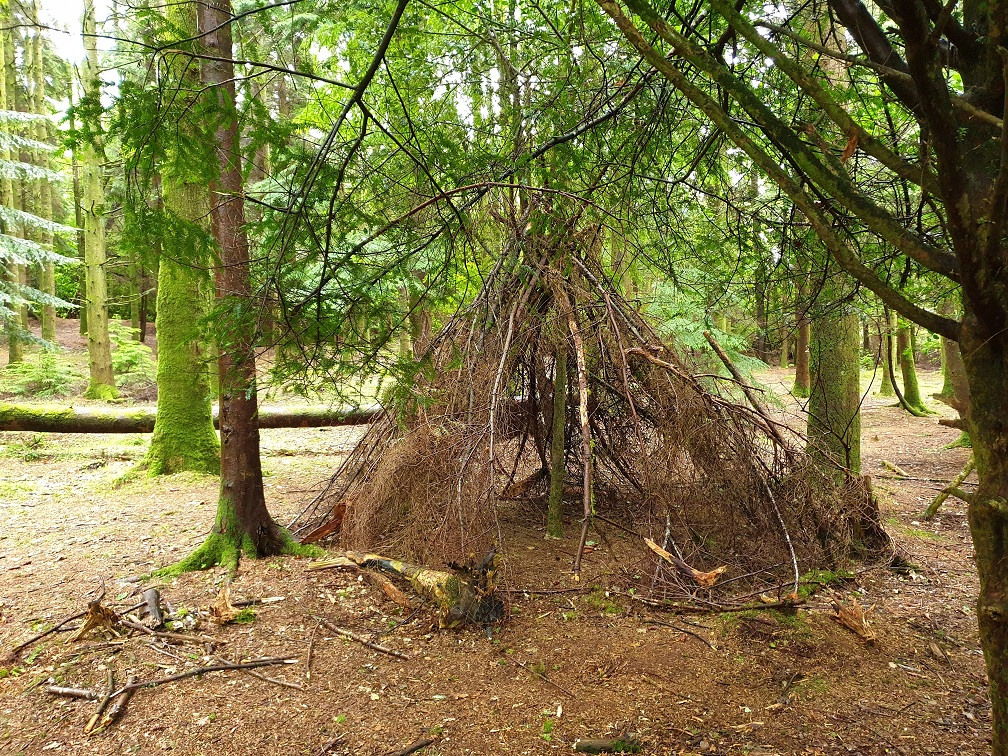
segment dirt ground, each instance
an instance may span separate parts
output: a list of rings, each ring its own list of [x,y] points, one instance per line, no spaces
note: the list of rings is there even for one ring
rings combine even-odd
[[[575,739],[639,732],[643,753],[800,754],[988,754],[989,705],[973,607],[977,586],[963,502],[950,498],[937,520],[920,522],[920,510],[965,463],[969,450],[943,448],[958,436],[931,418],[913,418],[868,391],[863,414],[864,468],[882,495],[885,525],[916,567],[905,577],[880,568],[863,571],[852,582],[817,593],[795,616],[775,612],[681,615],[654,611],[627,594],[623,559],[600,547],[586,556],[585,579],[574,585],[567,576],[574,540],[546,543],[541,530],[505,520],[508,617],[489,640],[481,630],[433,632],[428,611],[404,611],[370,583],[348,570],[306,571],[307,559],[243,561],[232,585],[232,600],[283,597],[254,607],[250,622],[216,626],[207,615],[224,577],[220,572],[191,574],[155,584],[178,615],[216,643],[179,642],[138,634],[108,643],[97,635],[69,644],[70,632],[58,632],[0,664],[0,754],[80,753],[97,754],[391,754],[432,737],[422,754],[542,754],[571,751]],[[192,474],[118,481],[144,454],[147,436],[69,436],[0,432],[0,658],[35,633],[85,608],[88,595],[104,584],[107,602],[123,610],[137,603],[141,576],[186,554],[200,542],[213,520],[217,480]],[[334,468],[359,429],[264,430],[263,457],[268,506],[284,524],[296,515],[313,485]],[[265,657],[294,657],[296,663],[260,668],[269,680],[236,671],[218,672],[138,691],[119,722],[92,738],[82,732],[96,705],[49,695],[43,688],[50,683],[103,691],[109,668],[120,685],[132,673],[147,681],[213,663],[216,656],[234,661]],[[853,595],[872,608],[873,647],[830,619],[829,602]],[[322,618],[381,642],[409,658],[392,657],[345,639],[319,624]],[[607,529],[616,554],[634,553],[648,561],[629,536]],[[777,368],[760,377],[783,393],[791,375]],[[800,423],[800,408],[785,396],[780,410]],[[923,373],[923,388],[934,392],[938,375]],[[899,479],[884,462],[897,466],[911,478]]]

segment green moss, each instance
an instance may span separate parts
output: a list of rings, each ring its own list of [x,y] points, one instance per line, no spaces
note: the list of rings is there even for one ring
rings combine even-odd
[[[945,447],[946,449],[965,448],[972,448],[972,440],[968,432],[963,431],[958,439]]]
[[[831,571],[827,570],[814,569],[802,575],[799,581],[798,594],[801,599],[807,599],[816,592],[826,587],[847,583],[854,577],[853,573],[846,570]]]
[[[254,559],[260,556],[251,537],[242,531],[230,499],[222,497],[219,502],[213,531],[196,550],[180,561],[153,572],[154,577],[174,577],[186,572],[206,570],[219,565],[227,568],[232,572],[236,570],[242,555]],[[286,529],[280,528],[282,545],[281,554],[292,556],[317,558],[325,555],[324,549],[312,544],[299,544]]]
[[[204,327],[211,296],[210,278],[206,270],[196,266],[183,264],[165,256],[159,265],[156,328],[158,343],[157,376],[158,394],[157,415],[153,435],[144,465],[151,475],[169,474],[185,470],[214,474],[220,471],[220,443],[213,425],[211,402],[211,368],[213,361],[208,347],[209,339]],[[181,237],[175,241],[184,246],[196,244],[198,237],[186,231],[184,220],[197,226],[207,205],[206,188],[172,181],[165,185],[165,200],[170,209],[181,217],[180,225],[171,227]],[[191,249],[183,257],[198,258],[197,250]]]
[[[118,392],[115,386],[101,383],[97,383],[92,381],[83,395],[85,398],[94,400],[107,401],[115,400],[119,397]]]

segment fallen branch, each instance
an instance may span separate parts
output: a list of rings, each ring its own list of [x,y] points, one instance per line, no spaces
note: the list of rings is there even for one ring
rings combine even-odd
[[[144,625],[124,618],[120,620],[122,624],[129,628],[138,630],[152,636],[158,637],[163,639],[194,643],[208,643],[220,645],[226,645],[228,641],[210,636],[195,634],[188,634],[176,633],[167,631],[155,630]]]
[[[96,732],[96,728],[111,699],[114,688],[114,674],[110,667],[107,671],[107,680],[105,693],[96,710],[87,723],[84,729],[84,733],[89,735]]]
[[[134,690],[142,688],[153,688],[162,685],[217,671],[242,670],[272,665],[296,663],[298,659],[287,657],[274,657],[257,659],[239,663],[228,663],[207,665],[166,677],[145,681],[137,681],[133,679],[114,693],[114,697],[118,696],[127,690]]]
[[[86,615],[87,611],[82,611],[65,618],[52,627],[31,637],[10,651],[7,658],[14,658],[23,650],[34,643],[57,631],[65,625],[72,621],[82,618]]]
[[[690,630],[665,621],[659,620],[655,618],[647,618],[646,621],[649,624],[653,624],[670,628],[693,637],[702,642],[713,650],[717,650],[716,646],[711,643],[700,635]]]
[[[598,754],[605,753],[635,753],[641,751],[641,743],[636,733],[628,733],[614,738],[593,738],[577,739],[574,744],[573,750],[578,753]]]
[[[385,756],[408,756],[436,742],[438,738],[432,737],[419,740],[405,748],[390,752]]]
[[[128,678],[127,685],[116,696],[114,701],[107,711],[98,728],[94,730],[92,734],[96,734],[106,729],[120,719],[126,707],[136,688],[130,686],[135,684],[138,679],[136,675],[132,675]]]
[[[302,692],[309,690],[306,686],[296,683],[268,676],[253,669],[245,669],[244,671],[252,677],[284,687],[291,688]],[[219,662],[227,664],[227,660],[220,657],[213,657]]]
[[[65,433],[151,433],[156,419],[156,408],[144,407],[121,411],[85,407],[67,408],[0,403],[0,430]],[[372,422],[380,412],[379,406],[356,408],[347,407],[329,408],[259,408],[258,419],[260,428],[291,428],[330,427],[366,424]],[[213,419],[215,427],[219,426],[216,407]]]
[[[726,570],[726,566],[721,566],[710,572],[702,572],[693,568],[684,561],[664,549],[651,539],[644,537],[645,543],[655,554],[675,567],[686,577],[690,579],[699,586],[706,587],[712,587]]]
[[[975,467],[975,456],[971,454],[966,464],[962,470],[936,497],[929,505],[922,514],[922,519],[927,520],[932,519],[949,495],[954,495],[962,499],[968,503],[970,499],[964,498],[965,494],[961,491],[960,487]]]
[[[55,696],[85,700],[98,700],[100,696],[98,692],[88,689],[74,688],[51,685],[45,687],[45,691]]]
[[[328,629],[340,636],[357,642],[375,651],[402,659],[407,660],[411,658],[406,654],[371,641],[364,637],[347,629],[339,627],[325,619],[316,617],[319,622]]]

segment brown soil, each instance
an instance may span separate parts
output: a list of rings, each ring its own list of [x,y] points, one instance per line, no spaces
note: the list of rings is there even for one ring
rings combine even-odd
[[[605,528],[610,547],[590,552],[580,585],[567,578],[575,542],[574,511],[568,541],[544,542],[542,530],[505,520],[508,617],[489,641],[481,630],[432,632],[429,612],[405,613],[369,582],[346,570],[306,572],[307,559],[244,560],[232,586],[232,600],[281,596],[284,600],[256,607],[254,622],[217,627],[206,614],[221,585],[222,573],[193,573],[159,585],[165,600],[200,620],[199,632],[221,639],[215,650],[192,642],[171,645],[137,634],[112,647],[97,636],[70,645],[67,632],[53,635],[3,664],[0,686],[0,753],[178,754],[389,754],[429,736],[437,740],[421,754],[568,753],[575,739],[638,731],[648,754],[695,753],[989,753],[989,705],[973,607],[977,586],[963,503],[951,498],[934,523],[920,523],[919,511],[965,462],[969,451],[943,449],[958,436],[932,419],[913,418],[869,394],[864,411],[864,471],[874,475],[888,529],[917,567],[905,578],[884,569],[864,570],[853,582],[821,591],[797,614],[672,615],[652,611],[627,593],[625,576],[654,564],[629,536]],[[213,518],[217,481],[184,475],[115,483],[144,454],[144,436],[46,436],[0,433],[0,653],[86,606],[87,596],[104,582],[108,602],[125,609],[137,602],[137,576],[182,557],[200,542]],[[353,442],[354,429],[264,431],[263,452],[269,506],[282,523],[294,518],[311,485],[326,475]],[[147,681],[205,664],[218,655],[231,660],[295,656],[297,664],[263,668],[260,673],[304,687],[301,691],[239,672],[218,672],[137,692],[120,722],[93,738],[81,734],[95,704],[55,698],[43,690],[50,683],[103,690],[108,667],[120,684],[132,673]],[[873,647],[830,619],[829,602],[851,596],[872,608]],[[323,617],[409,655],[404,661],[339,638],[317,622]],[[790,383],[784,370],[762,376],[771,388]],[[894,463],[912,478],[897,481],[882,462]],[[799,408],[784,396],[781,412],[798,417]],[[936,374],[922,374],[925,389],[934,390]]]

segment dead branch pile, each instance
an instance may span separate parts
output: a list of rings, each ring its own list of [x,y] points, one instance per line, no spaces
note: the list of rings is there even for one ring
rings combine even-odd
[[[592,514],[619,518],[651,536],[670,554],[704,571],[728,564],[731,574],[757,575],[779,582],[813,566],[833,565],[845,559],[861,515],[859,502],[810,465],[797,439],[754,403],[745,403],[736,379],[697,375],[672,344],[663,341],[632,304],[620,296],[598,254],[596,239],[570,233],[563,244],[546,235],[517,242],[491,273],[473,304],[449,323],[434,340],[415,382],[382,413],[319,495],[291,525],[297,536],[310,541],[339,532],[345,546],[386,549],[428,564],[482,552],[500,540],[499,515],[506,499],[525,498],[544,504],[550,479],[555,377],[568,376],[563,470],[570,517],[576,499],[581,555]]]

